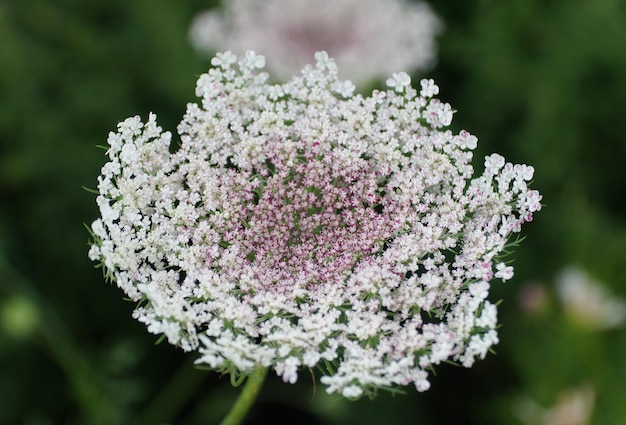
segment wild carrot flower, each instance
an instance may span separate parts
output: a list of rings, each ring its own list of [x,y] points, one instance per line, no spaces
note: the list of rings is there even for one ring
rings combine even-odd
[[[594,330],[608,329],[622,326],[626,320],[626,301],[621,298],[611,295],[604,284],[595,280],[584,270],[577,266],[568,266],[561,271],[557,277],[555,284],[558,297],[568,318],[574,323],[583,328]]]
[[[313,0],[225,0],[221,8],[201,12],[195,18],[190,29],[190,40],[198,51],[212,54],[216,51],[230,50],[240,55],[249,49],[265,53],[269,60],[268,66],[275,78],[283,82],[308,63],[315,52],[323,50],[335,59],[341,70],[340,77],[349,79],[358,86],[369,83],[374,79],[383,78],[399,70],[412,71],[428,69],[434,63],[436,56],[435,36],[440,32],[442,25],[426,3],[403,0]]]
[[[498,342],[496,306],[487,300],[492,278],[510,279],[514,270],[499,259],[510,237],[540,209],[540,194],[526,186],[533,176],[533,167],[508,163],[497,153],[484,159],[484,172],[476,178],[470,161],[478,139],[464,130],[457,135],[448,130],[453,114],[451,106],[433,97],[439,90],[432,80],[422,81],[420,92],[413,88],[407,73],[393,74],[388,91],[375,91],[368,97],[353,94],[353,84],[338,79],[336,63],[324,52],[315,54],[316,62],[282,85],[267,84],[263,57],[249,51],[240,59],[230,52],[220,53],[211,61],[215,67],[198,79],[196,93],[202,101],[190,104],[178,129],[180,143],[172,150],[170,133],[158,127],[153,113],[144,124],[138,116],[126,119],[108,139],[108,159],[98,179],[100,217],[91,226],[94,239],[89,258],[102,263],[107,274],[138,305],[133,316],[174,345],[200,354],[197,363],[225,373],[248,374],[257,367],[271,367],[285,382],[296,382],[301,368],[318,369],[328,390],[351,398],[380,389],[413,384],[420,392],[429,389],[428,370],[447,359],[469,367]]]
[[[597,392],[595,388],[589,383],[584,383],[576,387],[566,389],[559,393],[555,404],[548,408],[544,408],[531,399],[527,398],[520,400],[515,407],[515,412],[525,425],[591,425],[596,402]]]

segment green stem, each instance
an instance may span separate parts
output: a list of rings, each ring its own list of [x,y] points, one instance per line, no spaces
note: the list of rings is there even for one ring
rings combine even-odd
[[[262,367],[258,367],[247,379],[245,386],[230,411],[220,424],[221,425],[239,425],[242,421],[256,398],[267,374],[267,368]]]

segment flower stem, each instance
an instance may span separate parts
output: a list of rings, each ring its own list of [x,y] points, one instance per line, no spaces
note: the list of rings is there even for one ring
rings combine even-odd
[[[219,425],[239,425],[242,421],[256,398],[267,374],[267,368],[263,367],[257,367],[254,371],[247,379],[246,383],[241,392],[237,400],[227,415]]]

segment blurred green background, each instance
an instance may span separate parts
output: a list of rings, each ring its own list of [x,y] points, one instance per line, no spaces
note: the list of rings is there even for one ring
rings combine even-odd
[[[626,264],[626,129],[626,3],[621,0],[451,0],[430,2],[447,27],[439,39],[439,64],[425,76],[434,78],[441,87],[440,97],[457,109],[453,126],[478,135],[477,166],[485,154],[498,151],[510,161],[531,164],[536,169],[534,186],[543,193],[545,207],[523,231],[527,238],[515,252],[516,278],[494,287],[492,299],[502,299],[500,341],[496,352],[469,370],[447,365],[438,369],[430,391],[421,395],[408,387],[407,394],[350,402],[326,395],[304,371],[295,387],[270,378],[249,418],[250,425],[268,417],[275,423],[324,424],[512,424],[541,425],[561,409],[575,414],[576,406],[588,406],[589,420],[568,419],[558,425],[626,424],[626,336],[623,324],[607,329],[590,328],[566,315],[553,286],[557,274],[570,263],[584,269],[616,296],[625,296]],[[194,92],[196,77],[209,66],[193,52],[186,35],[192,16],[215,3],[210,1],[118,0],[0,0],[0,424],[208,424],[218,422],[238,393],[226,378],[192,368],[193,357],[165,344],[155,345],[156,338],[130,317],[133,307],[114,286],[105,284],[100,271],[87,259],[87,224],[98,216],[94,197],[81,187],[93,187],[105,157],[95,146],[105,144],[108,132],[127,116],[155,111],[163,128],[174,130]]]

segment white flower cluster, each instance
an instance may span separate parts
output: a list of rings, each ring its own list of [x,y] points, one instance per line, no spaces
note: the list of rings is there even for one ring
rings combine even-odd
[[[591,425],[596,405],[597,391],[590,383],[584,383],[576,387],[565,389],[558,394],[555,403],[547,409],[543,407],[533,400],[528,398],[520,399],[515,408],[515,413],[524,424],[531,425]]]
[[[190,40],[197,51],[213,53],[217,50],[230,50],[240,55],[249,49],[265,53],[269,60],[268,66],[273,76],[282,81],[286,80],[308,63],[314,52],[324,50],[336,60],[341,70],[341,77],[349,79],[358,86],[369,83],[374,79],[383,78],[398,70],[414,71],[428,68],[434,63],[436,56],[435,36],[441,31],[442,24],[426,3],[403,0],[262,0],[225,0],[221,8],[202,12],[195,17],[190,29]]]
[[[155,334],[164,334],[170,343],[201,354],[198,362],[221,372],[249,374],[256,366],[270,367],[287,382],[295,382],[300,368],[319,368],[328,391],[354,397],[381,388],[413,384],[420,392],[429,388],[428,369],[448,359],[469,367],[496,343],[496,306],[487,300],[491,278],[510,279],[514,270],[498,260],[510,237],[541,208],[539,192],[526,188],[534,169],[524,165],[512,165],[496,154],[486,157],[484,175],[474,178],[470,160],[478,139],[465,131],[455,134],[444,128],[452,122],[451,106],[431,97],[439,90],[432,81],[422,81],[420,93],[413,88],[405,72],[393,75],[388,91],[374,91],[370,97],[352,94],[352,85],[337,79],[337,67],[324,51],[316,54],[316,64],[282,85],[267,85],[263,58],[250,51],[240,58],[229,52],[220,53],[211,61],[215,67],[199,78],[196,91],[202,103],[190,104],[178,128],[181,144],[172,154],[170,133],[160,130],[152,113],[145,124],[136,116],[118,124],[118,132],[109,134],[108,163],[101,169],[97,201],[102,216],[91,225],[94,240],[89,257],[102,263],[109,275],[138,306],[133,315]]]
[[[597,281],[584,270],[577,266],[568,266],[561,271],[557,277],[555,284],[558,297],[561,302],[566,314],[574,323],[591,330],[598,330],[622,327],[626,321],[626,302],[623,298],[612,295],[603,283]]]

